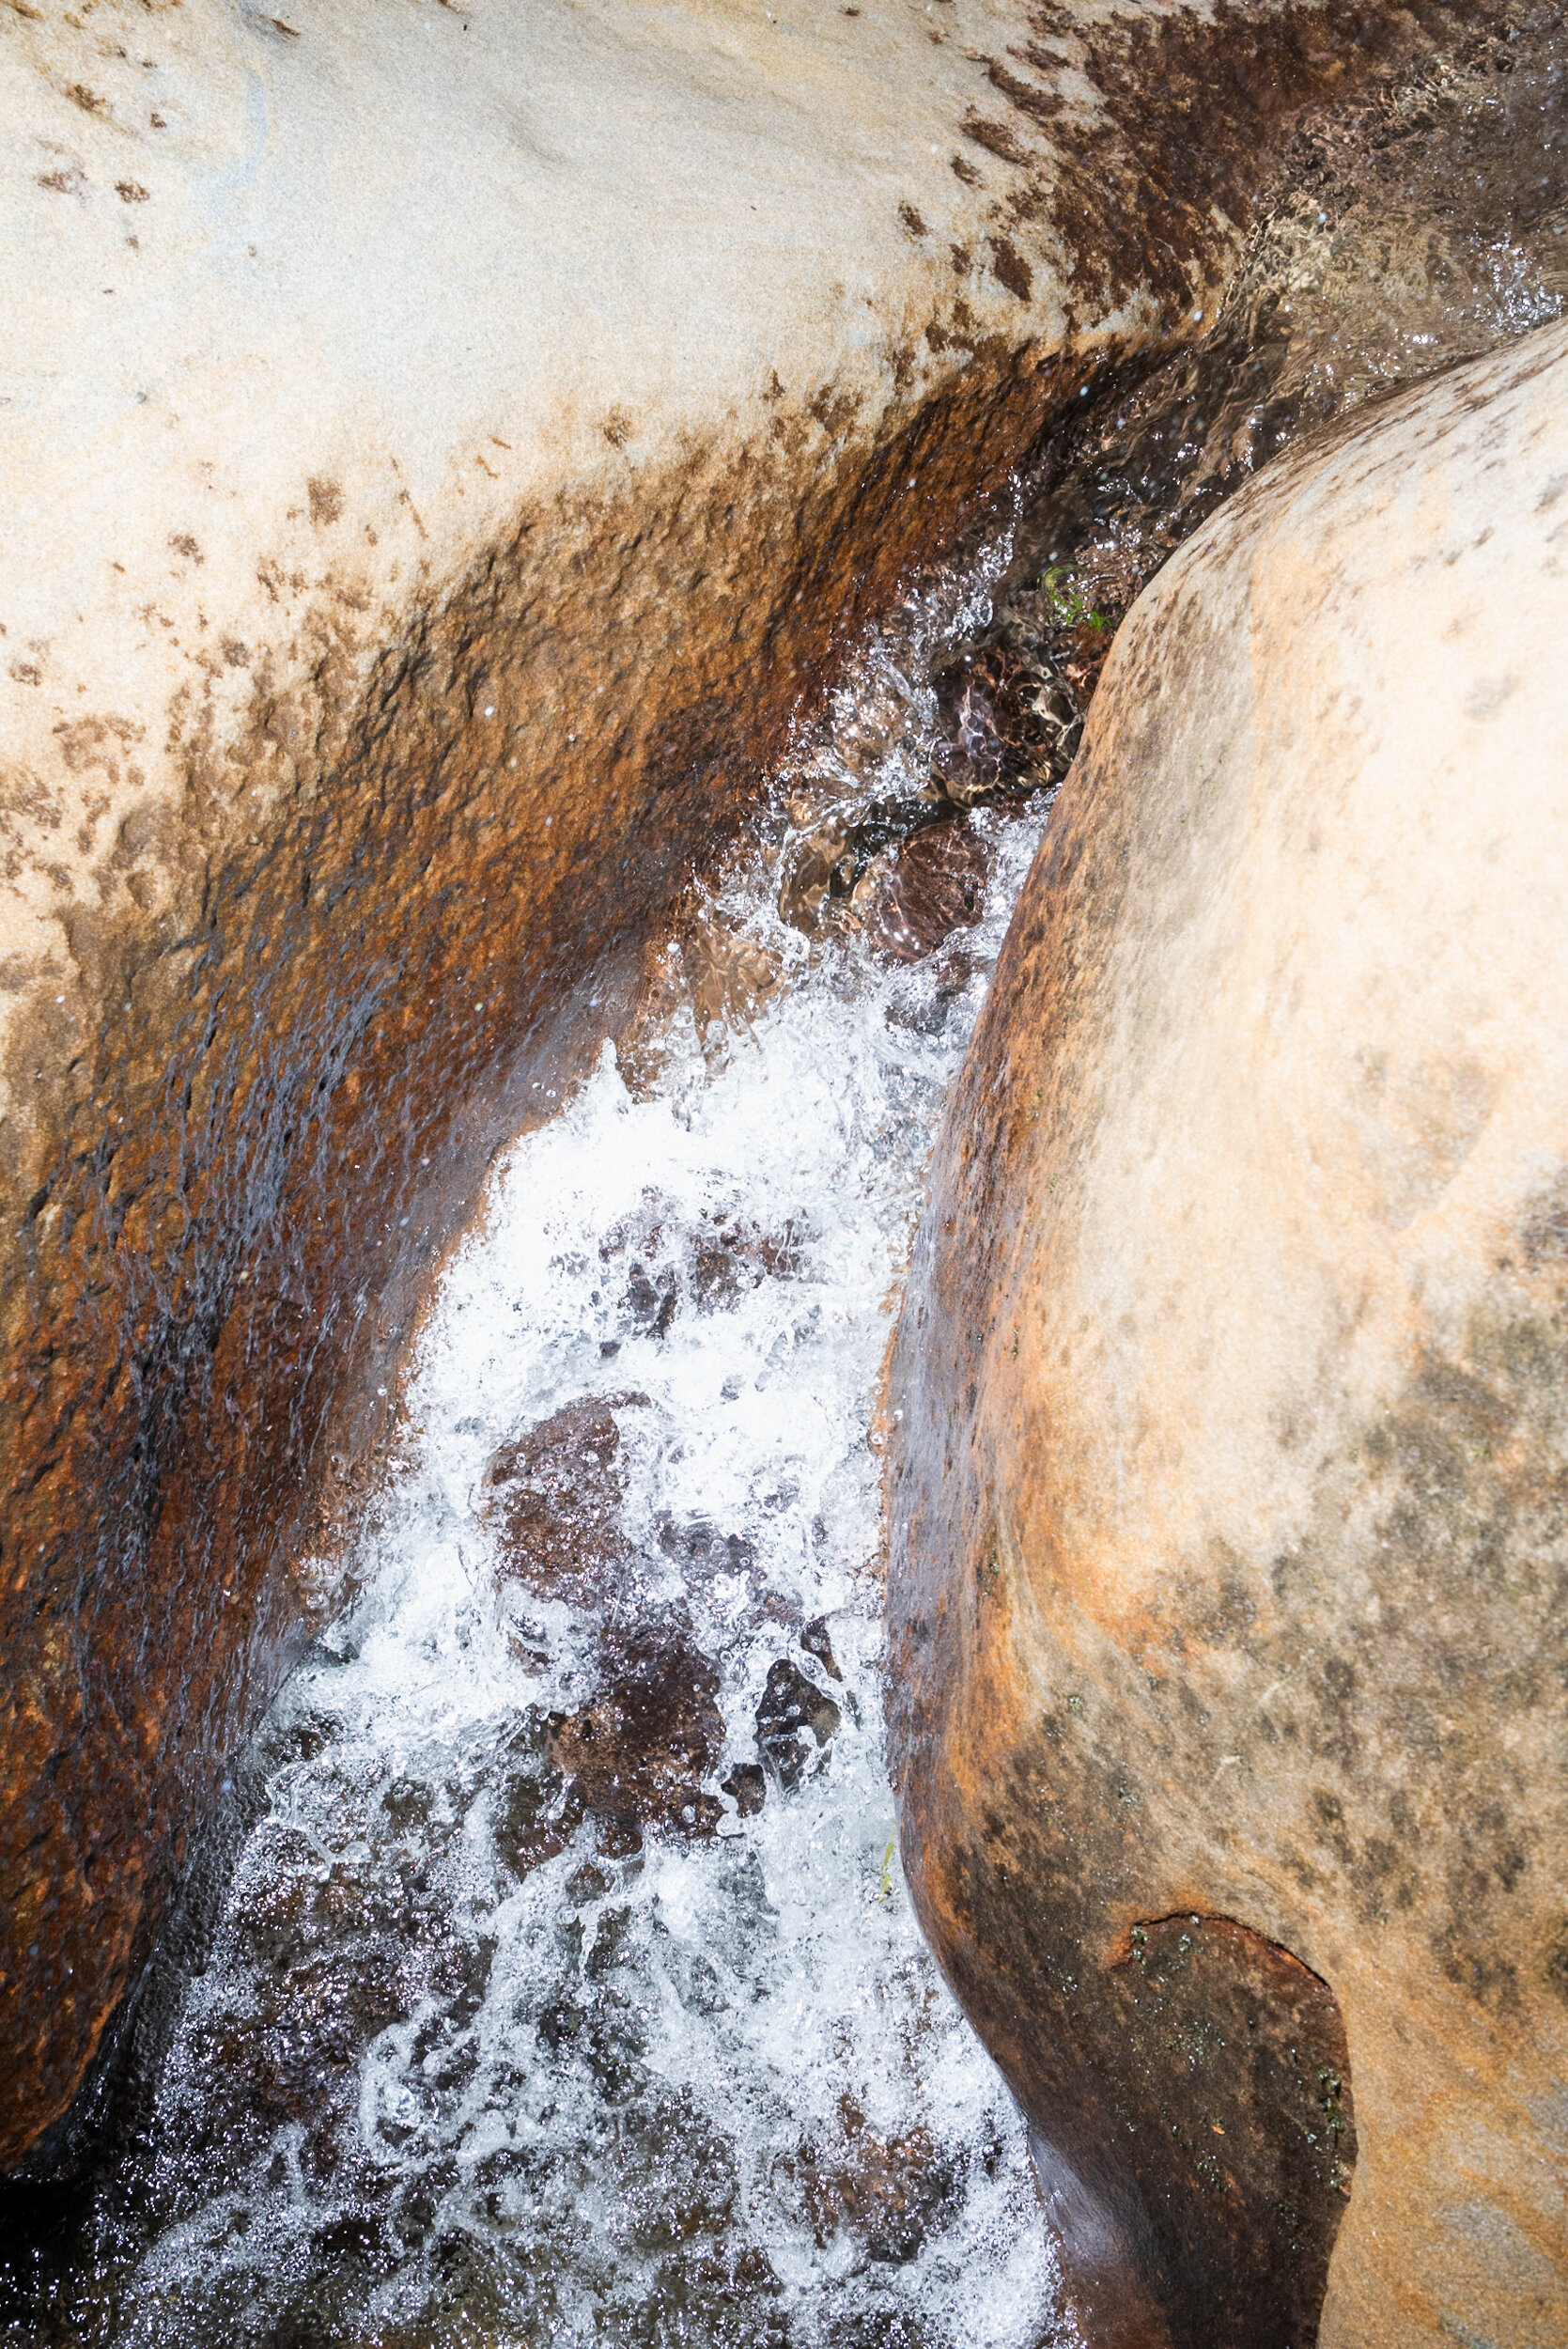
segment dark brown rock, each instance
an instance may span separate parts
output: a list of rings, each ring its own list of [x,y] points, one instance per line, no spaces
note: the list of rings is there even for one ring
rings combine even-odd
[[[738,1816],[744,1817],[755,1815],[764,1808],[766,1797],[766,1774],[759,1764],[740,1764],[736,1766],[722,1783],[722,1791],[730,1795],[736,1803]]]
[[[586,1397],[573,1400],[491,1456],[485,1481],[494,1497],[489,1507],[499,1525],[501,1571],[539,1599],[561,1599],[582,1609],[602,1608],[612,1596],[630,1549],[619,1524],[623,1487],[618,1464],[620,1435],[613,1412],[645,1403],[645,1396],[627,1392],[607,1398]]]
[[[914,962],[933,953],[956,929],[972,926],[981,919],[990,860],[986,845],[965,818],[926,825],[913,833],[867,884],[866,935],[876,948],[896,961]]]
[[[842,1682],[843,1675],[834,1656],[826,1616],[818,1616],[806,1624],[800,1634],[800,1647],[816,1661],[831,1680]]]
[[[967,652],[935,678],[939,728],[932,763],[946,794],[960,804],[970,805],[1058,782],[1070,765],[1081,728],[1080,709],[1069,691],[1001,644]]]
[[[899,2138],[880,2139],[869,2130],[851,2098],[841,2100],[844,2138],[806,2168],[806,2201],[820,2243],[825,2245],[843,2229],[859,2237],[872,2260],[899,2265],[918,2257],[931,2232],[948,2217],[962,2189],[962,2177],[952,2162],[943,2158],[925,2129],[917,2128]]]
[[[771,1665],[755,1717],[758,1749],[782,1788],[790,1789],[799,1783],[811,1759],[825,1749],[839,1727],[842,1716],[838,1704],[785,1657]]]
[[[1063,2108],[1079,2110],[1112,2101],[1116,2124],[1110,2147],[1036,2130],[1032,2137],[1044,2204],[1071,2252],[1079,2319],[1090,2341],[1163,2338],[1169,2304],[1186,2299],[1205,2307],[1210,2338],[1280,2349],[1314,2339],[1334,2241],[1352,2184],[1355,2142],[1343,2022],[1330,1989],[1286,1952],[1230,1921],[1188,1914],[1134,1923],[1105,1971],[1097,2014],[1044,2057]]]
[[[582,1817],[582,1803],[574,1797],[564,1801],[565,1781],[551,1755],[549,1719],[532,1710],[508,1742],[495,1789],[492,1833],[497,1854],[520,1879],[564,1849]]]
[[[551,1755],[587,1811],[608,1819],[686,1833],[711,1834],[723,1811],[720,1801],[703,1789],[723,1747],[724,1726],[716,1703],[720,1676],[679,1624],[664,1621],[617,1628],[606,1635],[601,1655],[601,1686],[590,1704],[553,1724]]]

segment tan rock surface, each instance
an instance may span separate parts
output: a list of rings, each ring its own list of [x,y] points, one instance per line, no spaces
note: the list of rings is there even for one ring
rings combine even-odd
[[[435,1248],[471,1208],[490,1151],[621,1011],[644,942],[831,656],[1077,389],[1072,350],[1177,332],[1231,252],[1269,118],[1411,36],[1399,10],[1107,0],[1070,13],[981,0],[876,8],[661,5],[253,7],[9,0],[0,13],[0,209],[8,264],[0,413],[0,1125],[4,1641],[0,2167],[66,2109],[141,1963],[223,1762],[271,1689],[318,1585],[307,1569],[374,1439]]]
[[[935,1947],[1030,2114],[1092,2341],[1306,2349],[1338,2226],[1320,2340],[1334,2349],[1537,2348],[1568,2338],[1568,330],[1557,326],[1391,401],[1355,432],[1281,459],[1223,509],[1160,574],[1126,621],[1017,916],[947,1122],[891,1374],[894,1722],[906,1861]]]

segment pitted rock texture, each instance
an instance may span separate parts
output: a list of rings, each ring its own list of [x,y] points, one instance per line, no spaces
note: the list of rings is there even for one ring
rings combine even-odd
[[[490,1156],[623,1019],[644,951],[802,703],[916,555],[947,541],[1077,392],[1089,357],[1188,336],[1235,253],[1273,126],[1421,45],[1450,15],[1334,0],[1100,0],[1074,11],[991,0],[856,12],[814,4],[462,9],[395,0],[367,19],[309,0],[285,10],[19,0],[0,13],[0,197],[9,269],[0,418],[0,1150],[5,1724],[0,1788],[0,2168],[64,2116],[139,1974],[222,1771],[310,1619],[334,1600],[334,1538],[396,1409],[396,1368],[439,1246],[472,1208]]]
[[[1126,620],[1017,915],[944,1128],[891,1370],[892,1721],[906,1864],[927,1933],[1030,2117],[1089,2339],[1185,2349],[1401,2349],[1462,2341],[1524,2349],[1568,2335],[1568,329],[1552,326],[1281,459],[1189,540]],[[1152,2027],[1131,1996],[1157,1954],[1175,2021]],[[1182,1990],[1154,1941],[1187,1919],[1196,1941]]]

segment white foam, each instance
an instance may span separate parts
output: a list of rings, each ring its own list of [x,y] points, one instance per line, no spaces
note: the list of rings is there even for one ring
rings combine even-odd
[[[1066,2337],[1018,2117],[924,1951],[900,1876],[881,1735],[878,1472],[869,1440],[875,1386],[937,1119],[1039,825],[994,818],[998,867],[984,927],[926,966],[888,972],[853,941],[809,946],[771,910],[779,822],[742,856],[713,914],[786,968],[789,983],[720,1044],[675,1003],[653,1089],[632,1092],[608,1043],[591,1078],[499,1171],[483,1223],[449,1269],[412,1383],[404,1466],[379,1511],[366,1589],[353,1614],[284,1693],[264,1737],[270,1810],[241,1853],[212,1968],[195,1987],[164,2082],[132,2339],[169,2343],[223,2312],[226,2338],[974,2344],[1018,2349]],[[644,1394],[618,1411],[631,1561],[616,1603],[625,1615],[680,1600],[699,1648],[720,1665],[729,1764],[755,1756],[753,1716],[770,1664],[787,1653],[838,1702],[844,1717],[814,1776],[706,1843],[649,1835],[640,1859],[596,1863],[592,1822],[519,1883],[494,1837],[529,1709],[571,1708],[592,1672],[593,1627],[561,1605],[498,1599],[493,1538],[475,1504],[492,1451],[578,1395]],[[860,679],[904,709],[872,785],[910,784],[930,717],[912,646],[872,646]],[[706,1308],[691,1252],[723,1224],[787,1245],[789,1268]],[[800,758],[818,790],[858,791],[837,744],[859,706],[851,681],[831,731]],[[628,1316],[631,1262],[680,1290],[664,1334]],[[700,1523],[737,1541],[693,1570],[669,1532]],[[795,1643],[800,1626],[827,1615],[842,1687]],[[914,614],[927,638],[959,617],[952,598]]]

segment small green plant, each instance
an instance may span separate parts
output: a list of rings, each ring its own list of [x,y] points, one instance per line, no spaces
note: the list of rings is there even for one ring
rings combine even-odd
[[[884,1903],[891,1902],[893,1890],[891,1870],[895,1847],[894,1840],[890,1840],[887,1843],[883,1858],[877,1901]]]
[[[1051,619],[1058,628],[1086,626],[1101,630],[1109,625],[1106,617],[1089,606],[1067,564],[1054,564],[1045,571],[1037,583],[1046,599]]]

